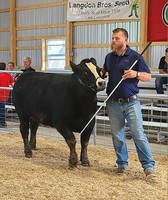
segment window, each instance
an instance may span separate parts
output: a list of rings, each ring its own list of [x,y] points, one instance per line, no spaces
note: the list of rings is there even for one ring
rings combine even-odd
[[[48,39],[50,40],[46,40],[46,70],[64,70],[65,68],[65,40],[63,39]]]

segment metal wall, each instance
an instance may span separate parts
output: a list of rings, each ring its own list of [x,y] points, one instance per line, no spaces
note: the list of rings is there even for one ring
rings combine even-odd
[[[88,25],[73,26],[73,45],[84,44],[104,44],[111,43],[111,38],[112,30],[117,27],[122,27],[127,29],[129,34],[129,43],[138,43],[140,40],[140,24],[137,20],[137,22],[128,22],[114,23],[104,24]],[[45,8],[29,9],[20,10],[16,11],[16,24],[17,28],[22,27],[28,27],[57,24],[66,24],[66,4],[65,6],[49,7]],[[18,40],[16,46],[20,48],[17,50],[17,66],[22,66],[22,59],[24,56],[28,56],[32,57],[32,66],[41,66],[42,62],[41,39],[37,40]],[[73,61],[77,63],[83,59],[87,57],[94,57],[97,59],[98,65],[102,66],[104,62],[104,58],[106,54],[110,51],[110,48],[86,48],[82,47],[73,49]],[[50,27],[52,28],[41,29],[17,30],[16,35],[17,38],[34,37],[40,36],[41,37],[56,35],[66,35],[66,28],[62,27],[58,28],[54,28]],[[166,46],[151,46],[147,51],[147,63],[149,67],[157,68],[159,63],[160,57],[163,57]],[[8,48],[9,50],[0,51],[0,57],[1,61],[8,62],[10,59],[10,35],[9,31],[7,32],[0,31],[0,48]],[[60,0],[16,0],[16,8],[41,4],[45,4],[55,2],[65,2]],[[9,28],[10,26],[9,12],[0,12],[0,28]],[[1,0],[0,9],[9,9],[10,0]],[[27,47],[40,47],[37,49],[24,49],[25,45]],[[138,47],[132,47],[137,51],[139,51]]]
[[[23,27],[28,27],[48,25],[57,24],[64,24],[66,21],[66,6],[59,6],[57,7],[50,7],[46,8],[30,9],[20,10],[16,11],[16,24],[17,28]],[[41,39],[37,40],[29,40],[17,40],[16,45],[19,49],[17,51],[17,61],[16,65],[21,66],[23,65],[22,61],[23,57],[28,56],[32,57],[32,66],[41,66],[42,62]],[[34,29],[32,28],[24,30],[16,30],[16,38],[22,38],[43,37],[55,35],[59,36],[60,35],[65,35],[66,31],[64,27],[59,28],[54,28]],[[4,48],[6,49],[0,52],[0,61],[6,62],[6,63],[10,61],[10,35],[9,31],[7,32],[0,32],[0,48]],[[35,0],[37,1],[32,0],[26,1],[28,0],[16,0],[16,6],[17,8],[21,7],[30,6],[41,4],[45,4],[55,2],[64,2],[60,0]],[[10,28],[10,12],[1,13],[0,11],[0,28]],[[9,9],[10,5],[10,0],[1,0],[0,9]],[[35,47],[39,47],[39,49],[31,49],[31,47]],[[25,47],[30,47],[26,49]]]
[[[10,0],[1,0],[0,3],[0,9],[8,9],[9,7]]]
[[[39,26],[53,24],[62,24],[66,22],[66,7],[64,6],[57,6],[59,7],[39,8],[40,9],[25,10],[17,11],[16,15],[16,19],[17,27],[32,26]],[[18,30],[17,32],[17,36],[18,38],[31,37],[43,37],[55,35],[65,35],[66,33],[65,28],[63,27],[61,28],[52,28],[38,29],[22,30]],[[17,64],[18,66],[22,66],[22,59],[26,54],[26,56],[30,56],[32,59],[32,65],[35,66],[41,66],[42,64],[42,55],[41,50],[18,50],[17,53]],[[59,1],[50,0],[40,1],[31,1],[33,0],[28,1],[24,0],[25,1],[19,1],[17,0],[17,7],[29,6],[48,3],[55,2],[61,2]],[[37,46],[41,47],[41,40],[23,40],[17,42],[17,46],[21,47],[28,46]]]
[[[17,7],[28,6],[36,5],[49,3],[56,2],[64,2],[64,0],[16,0],[16,5]]]
[[[129,42],[132,43],[138,43],[140,38],[139,33],[139,22],[130,22],[124,23],[126,22],[122,23],[117,23],[105,24],[91,25],[74,27],[73,38],[74,43],[77,44],[109,44],[111,43],[112,35],[112,30],[118,27],[120,27],[124,28],[128,31],[129,35]],[[106,54],[110,52],[110,48],[80,48],[78,49],[74,49],[74,61],[78,63],[81,60],[87,57],[95,57],[98,63],[101,67],[104,63],[104,59]],[[131,47],[137,51],[139,49],[135,47]]]
[[[168,46],[153,46],[149,48],[147,56],[147,62],[148,66],[154,68],[158,68],[159,64],[160,58],[165,55],[165,49],[168,48]]]
[[[0,48],[5,48],[10,46],[10,33],[6,31],[0,31]],[[9,23],[10,21],[9,17],[9,13],[7,12],[1,13],[0,11],[0,29],[8,29],[10,25]],[[3,50],[5,51],[0,51],[0,62],[4,62],[8,61],[10,54],[11,53],[7,50]],[[11,0],[4,0],[0,2],[0,9],[8,9],[9,7],[9,1]]]

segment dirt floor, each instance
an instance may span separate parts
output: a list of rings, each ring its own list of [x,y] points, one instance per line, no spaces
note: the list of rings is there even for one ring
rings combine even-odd
[[[89,168],[80,166],[74,169],[69,169],[68,165],[69,149],[65,142],[58,141],[55,139],[38,136],[37,139],[37,144],[38,150],[34,151],[32,158],[25,158],[23,152],[23,142],[20,133],[0,133],[0,199],[3,200],[55,200],[168,200],[168,157],[164,156],[155,156],[156,164],[156,178],[146,178],[135,153],[129,153],[129,168],[127,176],[120,176],[115,174],[116,167],[115,162],[116,158],[113,149],[98,147],[89,144],[88,151],[88,155],[90,159],[91,165]],[[80,146],[77,144],[77,152],[80,153]]]

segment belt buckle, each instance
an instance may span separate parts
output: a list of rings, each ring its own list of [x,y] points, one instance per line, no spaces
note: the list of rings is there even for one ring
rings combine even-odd
[[[124,101],[124,99],[123,98],[119,98],[118,101],[118,103],[123,103]]]
[[[131,97],[130,100],[131,101],[137,99],[137,96],[135,95]]]

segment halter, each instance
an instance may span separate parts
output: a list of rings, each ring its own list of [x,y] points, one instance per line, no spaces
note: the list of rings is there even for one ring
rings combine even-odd
[[[96,93],[98,93],[96,92],[98,91],[93,88],[94,84],[94,83],[91,85],[89,85],[85,84],[77,75],[80,85],[81,83],[84,87],[85,86],[89,88]],[[99,77],[97,77],[95,81],[96,83],[97,79],[101,78]]]

